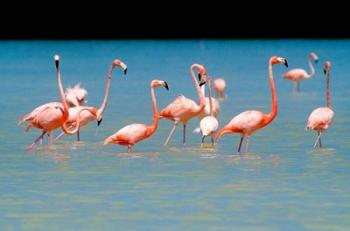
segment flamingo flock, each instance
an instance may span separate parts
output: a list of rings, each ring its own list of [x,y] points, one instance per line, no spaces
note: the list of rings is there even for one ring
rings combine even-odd
[[[104,139],[104,145],[111,144],[116,144],[127,147],[127,151],[131,152],[134,145],[150,137],[157,131],[159,119],[166,119],[172,121],[173,126],[163,145],[167,147],[179,123],[183,126],[182,143],[186,145],[186,128],[189,121],[197,117],[200,121],[198,130],[202,135],[201,147],[206,137],[211,136],[212,148],[217,141],[225,134],[237,133],[241,136],[237,149],[237,153],[241,153],[243,141],[245,140],[245,152],[249,153],[249,144],[251,136],[258,130],[267,126],[277,117],[278,109],[277,96],[273,72],[273,65],[282,64],[288,67],[287,58],[272,56],[268,62],[268,77],[271,93],[271,111],[267,114],[261,111],[251,110],[245,111],[233,117],[234,118],[220,129],[218,118],[220,110],[220,104],[228,97],[225,92],[226,82],[222,77],[214,79],[208,75],[205,66],[201,64],[193,64],[190,68],[190,75],[198,97],[198,102],[181,95],[159,112],[154,88],[161,86],[169,90],[168,83],[163,80],[153,80],[150,84],[150,91],[153,113],[153,123],[149,125],[135,123],[127,125],[108,137]],[[61,128],[62,132],[54,140],[58,140],[65,135],[77,134],[77,141],[80,141],[80,128],[95,120],[99,126],[106,108],[110,91],[112,73],[115,67],[120,68],[126,75],[127,71],[127,64],[116,58],[111,64],[108,70],[104,97],[100,108],[86,106],[87,91],[78,84],[68,88],[64,93],[60,70],[60,56],[54,55],[57,83],[60,96],[60,102],[50,102],[37,107],[29,113],[20,118],[18,125],[27,122],[25,132],[29,131],[32,127],[41,130],[41,134],[25,149],[31,151],[38,142],[43,140],[46,133],[48,137],[48,147],[52,144],[51,132]],[[330,126],[333,120],[334,114],[331,103],[330,86],[330,76],[331,62],[327,60],[324,64],[324,73],[326,77],[326,107],[319,107],[311,112],[305,130],[316,130],[317,136],[313,148],[322,147],[321,136]],[[312,51],[307,58],[310,69],[310,74],[302,69],[293,69],[284,74],[284,78],[295,82],[295,91],[300,91],[300,81],[312,78],[315,74],[315,69],[311,60],[317,62],[319,57]],[[205,85],[208,90],[208,97],[205,96]],[[212,87],[216,93],[216,99],[212,94]],[[195,71],[198,76],[197,80]]]

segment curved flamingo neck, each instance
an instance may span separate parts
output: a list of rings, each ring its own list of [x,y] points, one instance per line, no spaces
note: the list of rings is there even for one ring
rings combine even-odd
[[[68,118],[69,117],[68,106],[64,92],[61,80],[59,63],[57,63],[56,72],[58,86],[61,98],[62,103],[63,105],[63,109],[64,109],[62,113],[63,113],[63,118],[65,122]]]
[[[331,103],[330,87],[330,79],[329,70],[327,71],[326,80],[326,104],[328,108],[332,108]]]
[[[105,92],[104,98],[100,108],[98,109],[100,114],[104,114],[103,113],[105,110],[107,105],[109,93],[110,91],[110,86],[112,74],[113,68],[114,68],[113,65],[111,65],[107,74],[107,76]]]
[[[310,57],[308,57],[307,60],[310,70],[310,73],[307,78],[312,78],[315,74],[315,70]]]
[[[200,70],[199,69],[202,67],[198,64],[193,64],[191,67],[191,76],[195,86],[196,90],[198,94],[199,100],[199,105],[198,112],[199,112],[204,109],[205,105],[205,98],[202,92],[198,82],[195,76],[194,69]]]
[[[148,131],[147,135],[152,135],[154,133],[158,126],[158,122],[159,114],[156,99],[155,94],[154,87],[151,86],[151,97],[152,101],[153,117],[153,122]]]
[[[273,77],[272,63],[270,60],[269,65],[269,78],[271,91],[272,101],[272,108],[271,112],[267,115],[266,114],[266,119],[264,125],[264,126],[270,123],[277,115],[278,109],[277,102],[277,98],[276,94],[274,78]]]
[[[70,135],[75,134],[78,130],[79,132],[80,126],[80,113],[85,110],[89,111],[92,114],[96,116],[96,110],[95,110],[92,108],[83,107],[83,108],[78,111],[76,118],[77,119],[76,121],[76,125],[74,129],[73,130],[69,130],[68,126],[67,126],[66,122],[63,123],[61,127],[65,134],[69,134]]]

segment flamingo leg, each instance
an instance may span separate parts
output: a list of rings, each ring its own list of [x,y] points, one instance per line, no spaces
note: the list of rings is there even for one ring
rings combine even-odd
[[[173,127],[168,136],[164,144],[162,145],[167,146],[168,144],[168,143],[172,136],[176,128],[177,124],[177,122],[175,122]]]
[[[321,148],[321,139],[320,141],[321,135],[323,133],[319,132],[318,131],[318,135],[314,144],[313,148],[317,148],[316,147],[319,142]]]
[[[214,145],[214,138],[212,134],[211,136],[211,140],[213,147]]]
[[[183,144],[186,144],[186,124],[183,124]]]
[[[128,145],[128,149],[127,152],[130,153],[131,153],[132,147],[131,145]]]
[[[27,151],[31,151],[35,145],[38,141],[43,139],[43,138],[46,133],[46,131],[43,131],[41,135],[37,137],[33,143],[26,148]]]
[[[80,130],[78,130],[77,133],[77,141],[80,141]]]
[[[238,148],[238,153],[240,153],[241,148],[244,137],[242,136],[240,140],[240,142]]]
[[[248,153],[249,151],[249,146],[250,136],[248,136],[246,140],[245,152]]]
[[[55,141],[60,139],[61,137],[65,135],[65,133],[63,132],[59,134],[55,139]]]
[[[205,138],[205,136],[203,134],[201,142],[203,145]]]
[[[52,140],[51,133],[49,132],[47,133],[48,137],[48,145],[51,145],[52,144]]]
[[[300,83],[298,80],[296,83],[296,92],[300,92]]]

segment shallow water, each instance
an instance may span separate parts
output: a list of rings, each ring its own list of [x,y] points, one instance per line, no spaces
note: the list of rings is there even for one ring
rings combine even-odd
[[[349,102],[350,40],[240,40],[136,41],[49,41],[0,41],[1,106],[0,155],[0,223],[3,230],[210,230],[348,230],[350,225],[350,211]],[[316,66],[316,75],[313,79],[302,82],[300,94],[292,94],[292,84],[280,77],[287,69],[281,65],[275,66],[274,70],[279,106],[278,116],[269,126],[255,134],[251,140],[251,152],[245,155],[237,155],[235,151],[239,140],[239,135],[226,135],[213,147],[200,148],[200,136],[190,132],[198,125],[198,119],[189,122],[187,145],[183,147],[180,126],[168,148],[161,146],[172,126],[168,120],[160,121],[158,131],[150,138],[136,145],[132,154],[126,153],[126,148],[114,145],[103,146],[103,139],[130,123],[152,123],[152,112],[149,91],[149,82],[154,78],[166,80],[171,90],[156,89],[159,108],[164,107],[181,93],[192,99],[197,98],[189,73],[191,63],[200,63],[205,65],[209,74],[215,77],[221,76],[227,81],[229,98],[221,104],[220,126],[224,125],[235,115],[245,110],[254,109],[269,112],[271,102],[267,76],[267,61],[271,55],[286,57],[291,68],[299,67],[308,69],[305,56],[311,51],[315,51],[321,60]],[[65,137],[48,148],[46,144],[38,145],[31,153],[24,150],[41,132],[33,129],[28,133],[23,132],[23,126],[16,127],[17,120],[37,106],[47,102],[59,100],[52,57],[56,52],[61,55],[62,79],[65,87],[80,82],[89,91],[88,104],[98,107],[102,101],[106,74],[112,59],[121,58],[128,66],[128,74],[124,77],[119,69],[114,71],[109,102],[101,127],[96,130],[96,123],[92,123],[81,130],[82,142],[76,142],[74,136]],[[334,122],[323,138],[324,148],[315,150],[311,147],[316,137],[314,132],[304,130],[308,115],[314,108],[325,105],[325,80],[322,70],[325,60],[332,60],[331,81],[332,99],[335,116]]]

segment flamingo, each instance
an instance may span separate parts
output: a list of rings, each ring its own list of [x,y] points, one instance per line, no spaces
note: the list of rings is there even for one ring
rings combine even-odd
[[[203,96],[204,96],[206,101],[204,110],[198,115],[198,118],[201,119],[207,116],[211,115],[210,108],[210,102],[209,97],[205,97],[205,85],[201,85],[201,89]],[[211,98],[212,107],[211,109],[214,117],[216,117],[219,115],[220,111],[220,105],[218,100],[212,97]]]
[[[257,130],[262,128],[266,126],[273,121],[277,114],[277,98],[275,89],[275,85],[273,77],[272,66],[279,63],[283,63],[287,68],[288,66],[287,59],[275,56],[274,56],[269,59],[269,77],[272,99],[272,111],[268,114],[264,114],[263,112],[252,110],[246,111],[241,113],[236,116],[226,125],[219,131],[215,139],[217,142],[225,133],[239,133],[241,137],[240,142],[238,146],[238,153],[240,153],[242,143],[244,138],[247,138],[246,145],[246,152],[248,152],[249,142],[250,136]]]
[[[308,64],[310,68],[310,74],[308,73],[303,69],[298,68],[294,69],[291,70],[284,74],[284,78],[292,81],[296,84],[295,85],[294,91],[299,92],[300,90],[300,81],[305,80],[303,79],[308,79],[312,78],[315,74],[315,70],[311,60],[314,60],[316,64],[318,62],[318,58],[316,54],[313,52],[312,52],[308,55],[307,60]]]
[[[129,147],[128,148],[128,152],[130,153],[133,146],[137,143],[153,135],[156,130],[158,126],[158,122],[159,116],[156,100],[154,89],[156,87],[162,86],[169,90],[168,85],[166,81],[158,80],[153,80],[150,85],[151,96],[152,100],[153,112],[153,125],[137,124],[131,124],[126,126],[122,128],[114,134],[108,137],[104,141],[104,145],[111,144],[117,144]]]
[[[213,99],[211,96],[211,86],[212,80],[209,76],[208,78],[208,93],[209,101],[210,115],[205,117],[201,119],[200,124],[200,130],[202,134],[202,145],[204,142],[204,140],[206,136],[211,136],[211,139],[213,145],[214,143],[214,134],[217,130],[219,125],[216,116],[214,115],[213,106]]]
[[[42,130],[42,134],[30,145],[27,148],[28,151],[32,150],[32,149],[37,142],[42,139],[46,132],[50,138],[51,136],[51,132],[57,128],[61,127],[64,132],[68,134],[74,134],[79,128],[80,124],[80,120],[77,120],[77,125],[75,129],[69,130],[65,122],[66,122],[69,116],[68,105],[64,93],[61,80],[60,73],[59,60],[60,60],[58,55],[54,55],[55,60],[57,81],[62,103],[58,102],[53,102],[45,104],[36,108],[31,112],[23,117],[19,120],[18,125],[24,122],[28,122],[25,131],[27,131],[32,127]],[[96,115],[96,112],[90,108],[81,109],[79,113],[84,110],[89,110],[92,114]]]
[[[69,107],[86,106],[84,105],[88,102],[85,99],[88,93],[87,93],[86,89],[85,89],[80,86],[80,82],[73,87],[68,87],[66,90],[65,95],[67,102],[67,103]]]
[[[308,124],[307,122],[306,130],[312,129],[316,131],[317,133],[317,138],[315,144],[314,142],[314,147],[315,149],[318,143],[320,148],[322,147],[321,141],[321,137],[322,133],[326,131],[329,127],[333,119],[334,115],[331,104],[330,87],[329,88],[330,82],[330,69],[331,65],[330,61],[326,61],[324,65],[324,73],[326,76],[326,107],[320,107],[316,109],[313,110],[308,119]]]
[[[99,109],[95,109],[97,110],[97,122],[98,126],[99,126],[102,120],[102,115],[106,108],[109,94],[111,80],[112,74],[113,69],[117,66],[121,68],[124,72],[125,75],[127,72],[127,65],[122,62],[121,60],[117,59],[115,59],[110,66],[109,70],[107,74],[106,86],[104,98],[102,103]],[[75,126],[77,118],[78,112],[80,109],[81,111],[82,106],[79,106],[75,107],[69,108],[69,117],[67,121],[67,125],[70,126]],[[81,122],[80,127],[87,125],[91,121],[95,120],[96,117],[88,111],[85,111],[80,114],[80,118]],[[61,138],[65,133],[63,132],[54,139],[57,140]],[[77,141],[80,141],[80,132],[78,129],[77,134]]]
[[[173,127],[168,136],[164,144],[166,147],[175,130],[178,123],[183,123],[183,144],[187,143],[186,142],[186,126],[188,121],[194,117],[197,116],[204,110],[206,102],[205,103],[205,98],[199,87],[205,84],[206,78],[206,71],[203,65],[197,64],[193,64],[190,69],[191,76],[197,91],[199,99],[199,105],[194,101],[189,99],[182,95],[178,96],[175,100],[163,109],[160,113],[160,118],[170,119],[168,120],[174,121]],[[199,72],[199,76],[201,80],[200,85],[195,77],[194,70],[195,68]]]
[[[227,96],[224,91],[226,87],[226,82],[225,80],[221,78],[218,78],[213,81],[213,88],[215,89],[217,97],[219,100],[223,100],[227,98]]]

